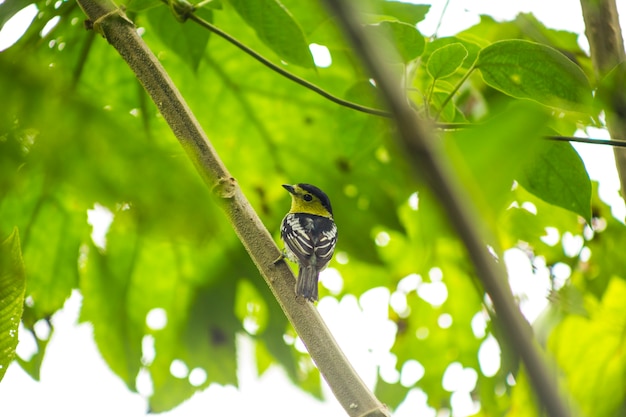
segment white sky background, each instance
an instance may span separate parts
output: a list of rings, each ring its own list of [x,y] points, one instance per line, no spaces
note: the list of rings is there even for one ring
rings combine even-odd
[[[68,417],[88,415],[94,417],[115,415],[134,417],[146,415],[146,402],[140,395],[129,392],[124,385],[108,368],[101,358],[93,341],[92,330],[89,324],[76,325],[81,299],[76,292],[68,301],[64,309],[53,317],[55,333],[50,342],[41,371],[41,382],[34,382],[17,364],[12,364],[0,385],[0,404],[3,416],[61,415]],[[255,374],[250,342],[243,336],[239,341],[240,369],[238,373],[240,388],[213,385],[174,410],[161,415],[170,417],[265,415],[280,416],[345,416],[344,411],[325,387],[327,401],[321,402],[291,385],[281,369],[274,367],[259,379]],[[402,297],[378,288],[363,295],[359,301],[350,295],[339,301],[325,297],[317,306],[352,363],[369,386],[375,381],[377,363],[388,378],[399,377],[393,373],[393,357],[386,354],[394,337],[394,328],[387,319],[387,304],[391,296],[393,302],[402,303]],[[499,20],[510,20],[520,12],[531,12],[548,27],[583,33],[584,25],[579,3],[575,0],[451,0],[439,29],[439,36],[451,35],[478,22],[478,14],[487,14]],[[619,184],[610,147],[595,145],[575,145],[583,157],[591,177],[601,181],[601,197],[612,205],[615,214],[623,219],[626,211],[618,193]],[[527,286],[533,267],[513,251],[507,254],[507,259],[521,259],[512,283],[513,288],[527,294],[534,302],[522,306],[527,317],[534,319],[545,305],[547,278],[540,270],[534,282],[542,281],[543,285]],[[453,393],[454,416],[465,416],[475,411],[467,393],[474,387],[476,373],[455,365],[450,367],[442,384]],[[426,408],[424,393],[414,389],[395,413],[396,417],[415,416],[434,417],[434,410]],[[426,20],[417,26],[424,35],[431,35],[437,26],[445,1],[434,1]],[[423,368],[416,362],[408,365],[400,380],[410,386],[422,374]],[[0,36],[0,50],[6,48],[12,36],[24,25],[23,21],[6,25]],[[498,357],[497,345],[492,341],[484,344],[478,356]],[[18,352],[26,352],[30,349],[26,333],[21,331]],[[620,1],[622,27],[626,30],[626,3]],[[334,282],[331,271],[322,278],[330,288]],[[595,138],[607,138],[607,132],[596,131],[588,133]],[[480,333],[483,325],[477,316],[474,331]],[[417,280],[407,279],[407,289],[415,288]],[[586,39],[581,35],[580,42],[586,49]],[[436,291],[429,296],[438,298]]]

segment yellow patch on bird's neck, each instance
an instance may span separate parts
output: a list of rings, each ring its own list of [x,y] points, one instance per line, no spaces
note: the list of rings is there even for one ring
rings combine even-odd
[[[323,217],[332,218],[332,215],[328,211],[321,203],[319,199],[315,198],[311,201],[305,201],[300,197],[302,196],[292,195],[292,202],[291,206],[290,213],[303,213],[321,216]]]

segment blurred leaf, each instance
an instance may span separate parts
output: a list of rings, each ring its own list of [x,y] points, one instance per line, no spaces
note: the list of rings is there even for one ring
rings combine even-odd
[[[435,50],[430,56],[427,63],[427,70],[428,72],[434,80],[447,77],[451,75],[460,68],[463,62],[468,55],[467,49],[460,43],[452,43]]]
[[[30,358],[26,359],[16,355],[16,360],[24,371],[32,378],[36,381],[41,381],[41,368],[46,352],[48,344],[54,333],[54,327],[51,322],[47,322],[49,333],[46,339],[39,338],[34,330],[34,322],[32,322],[32,311],[29,312],[29,308],[25,307],[22,319],[24,326],[30,333],[36,344],[36,351]]]
[[[373,38],[386,40],[397,53],[399,55],[396,57],[391,53],[386,54],[386,58],[396,63],[398,57],[401,62],[406,63],[415,59],[423,53],[425,44],[424,36],[412,25],[400,22],[392,21],[383,21],[376,24],[367,26],[367,30],[371,33]]]
[[[2,30],[5,24],[16,14],[21,10],[28,6],[28,5],[32,4],[32,0],[6,0],[0,4],[0,30]]]
[[[377,398],[384,404],[394,410],[406,398],[409,388],[404,387],[400,384],[396,383],[392,384],[385,382],[379,375],[377,382],[376,380],[375,390],[374,392]]]
[[[241,329],[241,323],[236,319],[233,309],[237,284],[237,279],[221,279],[223,273],[219,269],[238,265],[239,273],[252,271],[251,261],[235,260],[228,241],[233,241],[233,234],[228,234],[208,252],[185,243],[162,239],[144,230],[140,220],[132,208],[117,213],[107,237],[107,246],[104,254],[92,246],[88,255],[81,287],[84,297],[81,319],[92,322],[97,345],[108,364],[126,383],[130,389],[135,390],[135,379],[141,366],[142,342],[145,335],[153,333],[157,355],[149,368],[155,391],[150,400],[150,409],[155,412],[168,410],[188,398],[195,392],[213,382],[236,384],[234,334]],[[207,375],[206,381],[196,387],[188,379],[170,374],[170,366],[174,360],[182,361],[190,371],[197,368],[203,369]],[[151,329],[146,322],[147,313],[156,308],[164,309],[168,322],[163,329]]]
[[[23,311],[25,284],[25,271],[20,249],[20,243],[17,228],[0,244],[0,382],[4,376],[15,355],[18,339],[18,329]]]
[[[419,4],[407,3],[399,1],[384,1],[380,3],[380,8],[383,13],[389,16],[393,16],[400,21],[411,25],[415,25],[424,20],[431,6],[430,4]]]
[[[514,97],[531,99],[549,106],[554,106],[569,110],[580,110],[589,104],[591,97],[591,91],[588,80],[580,68],[556,50],[545,45],[519,40],[506,40],[493,43],[486,47],[480,52],[476,67],[480,70],[485,82],[494,88]]]
[[[624,93],[626,86],[626,61],[622,61],[608,72],[604,78],[600,80],[597,92],[594,98],[595,103],[598,108],[598,112],[604,111],[607,115],[608,124],[615,119],[619,119],[626,110],[626,94]]]
[[[263,0],[252,2],[245,0],[229,0],[238,13],[256,32],[260,39],[283,59],[287,62],[307,68],[315,67],[304,33],[289,11],[280,3],[276,0]]]
[[[531,192],[547,202],[564,208],[578,214],[591,224],[591,185],[590,180],[582,160],[578,154],[569,143],[549,141],[543,141],[534,158],[529,160],[524,167],[523,172],[517,178],[521,185]]]
[[[75,213],[62,207],[63,202],[47,196],[41,195],[36,205],[30,222],[24,233],[24,260],[29,266],[29,280],[27,286],[27,296],[32,297],[33,307],[36,317],[48,317],[63,306],[66,299],[70,296],[72,289],[78,287],[78,275],[77,260],[79,253],[79,247],[88,235],[88,227],[85,213]]]
[[[142,290],[136,285],[132,285],[129,275],[135,268],[135,256],[138,249],[138,238],[132,230],[127,230],[123,239],[115,239],[115,235],[110,233],[107,254],[100,253],[99,249],[93,245],[89,247],[88,259],[81,277],[81,292],[84,298],[81,313],[81,321],[88,321],[93,324],[95,341],[104,359],[112,370],[124,381],[128,388],[134,391],[136,378],[141,366],[141,343],[144,333],[146,308],[141,309],[133,302],[137,300],[147,301],[148,297],[142,291],[139,295],[135,292]],[[117,229],[120,222],[119,217],[115,222],[113,232]],[[164,254],[160,253],[158,259],[164,259]]]
[[[420,4],[416,4],[398,1],[379,1],[377,5],[379,8],[381,13],[385,15],[394,17],[400,21],[411,25],[415,25],[425,19],[426,15],[430,9],[431,5]]]
[[[375,86],[371,82],[363,80],[351,86],[346,92],[344,97],[346,100],[375,108],[379,106],[380,102],[378,98],[378,93]]]
[[[163,5],[160,7],[154,7],[147,11],[146,16],[155,32],[163,42],[167,46],[196,72],[208,43],[211,32],[197,24],[193,22],[176,22],[172,10]],[[205,9],[199,9],[195,13],[200,17],[209,22],[212,22],[212,11]]]
[[[591,312],[591,318],[586,318],[576,315],[570,315],[558,326],[549,338],[548,347],[555,356],[560,368],[567,377],[567,386],[585,415],[592,415],[600,417],[614,417],[626,399],[626,391],[623,376],[626,372],[626,360],[622,353],[626,347],[624,341],[623,332],[626,327],[626,306],[623,301],[626,297],[626,280],[614,277],[611,281],[598,308]],[[600,404],[597,399],[599,392],[603,393],[603,400]],[[589,360],[589,352],[593,352],[593,360]]]
[[[524,367],[518,372],[515,385],[512,389],[511,402],[510,409],[506,415],[512,417],[516,417],[537,416],[541,415],[539,409],[536,397],[527,375],[528,374]]]
[[[451,155],[457,158],[452,161],[459,177],[463,179],[468,191],[475,197],[483,213],[491,212],[493,216],[508,205],[512,197],[510,193],[513,182],[528,159],[534,154],[540,140],[540,135],[548,119],[546,112],[538,106],[521,103],[507,109],[505,112],[474,128],[451,133],[447,142]],[[471,177],[475,182],[470,182]]]
[[[441,382],[445,371],[452,362],[459,362],[464,367],[479,369],[478,359],[475,353],[482,342],[472,332],[470,323],[474,315],[481,310],[481,300],[471,280],[463,270],[462,262],[457,265],[446,264],[442,282],[446,289],[447,297],[442,306],[433,306],[418,295],[421,288],[434,284],[425,280],[418,285],[418,291],[407,294],[407,300],[411,313],[403,327],[403,331],[398,333],[392,352],[398,357],[397,368],[401,369],[403,364],[410,359],[417,360],[425,369],[424,376],[415,385],[425,391],[428,396],[428,403],[435,408],[449,404],[450,394],[443,389]],[[441,315],[449,315],[453,321],[449,327],[440,325]]]
[[[120,3],[125,5],[127,11],[132,12],[142,12],[147,10],[153,8],[160,6],[163,6],[163,2],[159,0],[125,0]]]

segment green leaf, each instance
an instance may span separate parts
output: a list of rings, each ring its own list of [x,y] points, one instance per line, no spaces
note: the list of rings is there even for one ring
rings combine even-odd
[[[16,14],[23,9],[34,2],[30,0],[7,0],[0,4],[0,31],[8,21]]]
[[[28,229],[24,232],[24,260],[29,269],[29,278],[26,294],[32,298],[35,320],[49,316],[62,307],[72,290],[78,286],[78,274],[77,261],[80,246],[88,233],[88,226],[85,212],[72,212],[63,207],[62,201],[44,195],[40,195]]]
[[[387,16],[392,16],[400,21],[411,25],[415,25],[425,19],[426,15],[430,9],[431,5],[415,4],[398,1],[380,1],[379,7],[381,13]]]
[[[508,206],[512,197],[510,190],[516,177],[524,166],[526,160],[533,156],[549,116],[544,108],[531,102],[524,102],[511,106],[499,115],[474,128],[450,133],[448,144],[455,147],[448,148],[458,175],[463,181],[469,193],[475,197],[484,214],[489,213],[495,215]]]
[[[451,75],[460,68],[468,54],[467,49],[460,43],[453,43],[444,46],[434,51],[430,56],[427,63],[427,70],[428,72],[434,80],[447,77]]]
[[[54,327],[49,323],[50,332],[45,339],[40,339],[35,332],[32,327],[28,326],[24,323],[25,328],[30,331],[35,341],[37,350],[30,358],[26,359],[16,356],[16,361],[28,375],[36,381],[40,381],[41,377],[41,368],[48,344],[51,339],[54,332]],[[25,309],[24,316],[27,316],[28,309]]]
[[[544,141],[533,158],[526,164],[522,172],[517,178],[520,184],[530,192],[548,203],[564,208],[577,214],[584,218],[591,225],[591,182],[582,160],[578,154],[569,143],[550,141]]]
[[[140,12],[148,10],[156,7],[163,6],[163,3],[159,0],[125,0],[120,3],[125,5],[127,12]]]
[[[256,32],[260,39],[286,62],[308,68],[315,67],[308,43],[302,30],[289,11],[277,0],[260,0],[256,1],[242,0],[229,0],[238,13]]]
[[[425,41],[423,35],[412,25],[400,22],[392,21],[385,21],[375,24],[366,26],[367,30],[370,31],[375,39],[383,39],[389,42],[398,54],[397,58],[391,53],[386,54],[386,58],[394,62],[400,59],[400,62],[408,62],[413,60],[420,56],[424,51]]]
[[[583,71],[578,66],[557,50],[542,44],[520,40],[504,40],[492,44],[484,48],[480,53],[476,65],[487,84],[513,97],[530,99],[546,105],[562,108],[568,110],[583,110],[591,100],[591,91],[589,83]]]
[[[130,390],[135,391],[136,378],[141,366],[141,343],[144,332],[146,311],[133,303],[134,299],[147,301],[146,294],[137,294],[140,289],[138,285],[132,285],[129,275],[134,268],[134,256],[138,245],[136,236],[129,229],[123,244],[108,242],[111,252],[107,254],[100,253],[98,248],[93,245],[90,246],[87,261],[81,279],[81,292],[84,298],[81,313],[81,321],[89,321],[93,325],[95,341],[102,356],[113,372],[121,378]],[[161,259],[166,258],[161,254]]]
[[[405,399],[409,389],[397,383],[388,383],[382,379],[379,374],[375,387],[375,394],[378,399],[392,409],[394,409]]]
[[[25,272],[21,254],[19,236],[16,228],[0,245],[0,381],[4,376],[9,365],[15,356],[18,339],[18,329],[23,311],[25,287]]]
[[[176,22],[171,10],[166,6],[153,8],[147,11],[146,15],[154,31],[164,44],[167,46],[196,72],[200,62],[204,54],[211,32],[207,30],[199,25],[192,22]],[[213,14],[211,10],[203,9],[199,9],[196,13],[205,20],[212,22]]]
[[[555,357],[561,370],[566,374],[568,387],[580,407],[583,415],[591,415],[599,417],[612,417],[617,415],[626,399],[626,385],[624,379],[626,372],[626,358],[623,354],[626,345],[623,332],[626,325],[626,281],[615,276],[610,282],[600,304],[595,306],[589,319],[578,315],[568,315],[550,337],[548,347]],[[598,401],[598,393],[602,393],[602,401]]]

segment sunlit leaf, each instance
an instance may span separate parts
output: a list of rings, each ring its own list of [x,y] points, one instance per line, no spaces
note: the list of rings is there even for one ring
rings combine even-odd
[[[447,77],[455,72],[462,64],[465,59],[468,55],[467,49],[460,43],[451,43],[440,48],[434,51],[430,56],[427,63],[427,71],[434,80]]]
[[[397,1],[380,1],[378,5],[382,14],[393,17],[404,23],[415,25],[425,19],[426,15],[430,9],[431,5],[419,4]]]
[[[383,21],[374,25],[368,25],[368,29],[374,38],[387,41],[391,47],[395,49],[398,55],[400,62],[408,62],[418,57],[423,53],[425,44],[424,38],[415,26],[401,22],[391,21]],[[394,61],[398,60],[389,52],[386,57]]]
[[[626,309],[623,301],[626,296],[626,282],[622,279],[615,277],[611,281],[597,309],[591,312],[591,317],[587,318],[577,315],[571,315],[564,319],[550,337],[549,348],[554,354],[562,371],[566,374],[569,388],[584,414],[602,417],[614,416],[621,408],[626,397],[623,376],[626,371],[626,361],[621,353],[624,349],[623,329],[626,325]],[[600,404],[597,400],[598,391],[606,395]],[[594,351],[593,361],[587,360],[589,351]]]
[[[541,44],[519,40],[507,40],[494,43],[481,50],[476,66],[481,72],[484,79],[489,85],[514,97],[531,99],[550,106],[560,107],[571,110],[583,109],[591,101],[591,91],[589,83],[583,71],[569,59],[555,49]]]
[[[581,158],[569,143],[543,141],[534,158],[531,158],[524,167],[523,173],[516,178],[527,190],[548,202],[579,214],[590,224],[591,220],[591,185],[590,180]]]
[[[526,161],[533,156],[548,119],[547,113],[536,105],[525,105],[513,106],[502,114],[473,129],[464,130],[450,134],[450,144],[455,146],[461,153],[457,155],[451,148],[450,154],[463,159],[456,162],[455,166],[460,177],[466,180],[466,186],[468,191],[473,194],[486,213],[490,211],[496,213],[508,205],[511,198],[510,191],[514,180],[523,168]],[[470,177],[464,169],[468,169],[474,177],[475,183],[469,182]]]
[[[246,0],[228,0],[241,16],[256,32],[259,38],[287,62],[307,68],[314,67],[314,63],[303,32],[288,10],[276,0],[264,0],[251,2]]]
[[[0,30],[2,30],[4,26],[13,16],[33,2],[29,0],[7,0],[0,4]]]
[[[0,243],[0,381],[3,378],[9,365],[15,356],[18,339],[18,329],[23,310],[25,283],[26,278],[21,253],[19,236],[16,228],[12,233]]]

